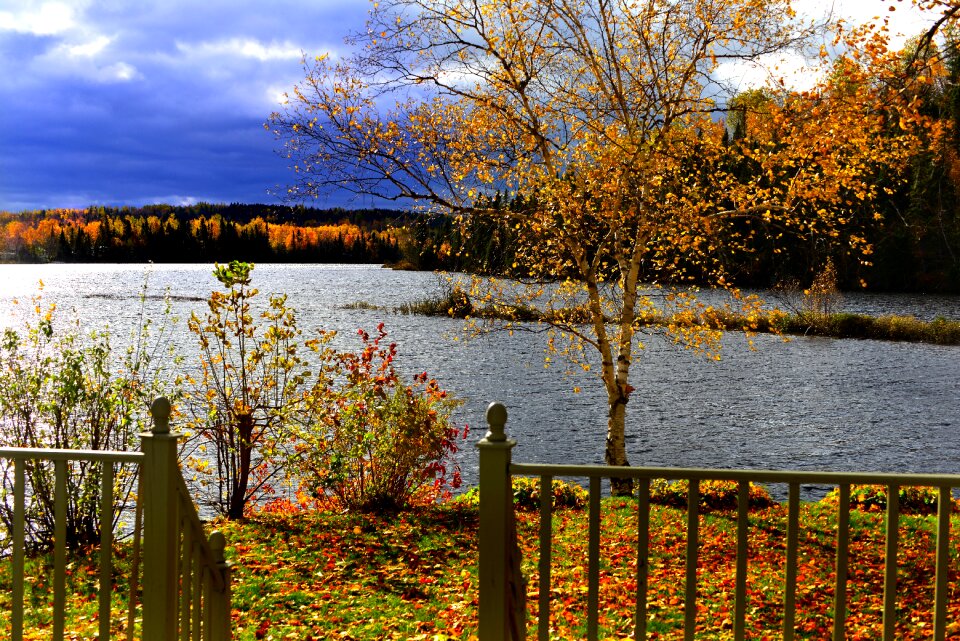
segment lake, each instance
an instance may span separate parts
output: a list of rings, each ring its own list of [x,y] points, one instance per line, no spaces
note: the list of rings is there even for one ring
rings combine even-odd
[[[636,389],[628,407],[627,444],[630,461],[634,465],[857,471],[960,473],[960,348],[933,345],[798,337],[789,341],[764,334],[755,338],[757,350],[750,350],[742,336],[733,332],[724,339],[723,360],[714,363],[650,336],[634,365],[632,384]],[[530,332],[498,333],[469,341],[459,340],[463,322],[454,319],[405,316],[388,311],[346,308],[361,301],[389,309],[440,291],[436,274],[401,272],[363,265],[264,265],[254,268],[253,283],[263,293],[286,292],[304,330],[316,327],[339,330],[339,346],[357,347],[356,329],[372,330],[381,320],[399,348],[399,367],[406,373],[427,371],[464,402],[457,418],[473,430],[460,455],[466,483],[476,483],[476,451],[472,444],[482,436],[484,408],[494,399],[505,403],[509,412],[507,433],[518,441],[513,458],[523,462],[602,463],[606,420],[605,394],[594,373],[565,374],[562,364],[544,369],[544,336]],[[195,367],[196,353],[185,322],[191,311],[203,314],[205,297],[218,286],[209,265],[50,265],[0,265],[0,317],[9,324],[10,301],[34,296],[42,279],[44,300],[57,303],[61,314],[80,316],[85,327],[110,326],[117,346],[137,323],[139,291],[148,273],[148,313],[159,319],[163,293],[169,289],[173,314],[179,318],[169,338],[187,358],[184,367]],[[960,318],[960,298],[944,296],[845,294],[843,308],[855,312]]]

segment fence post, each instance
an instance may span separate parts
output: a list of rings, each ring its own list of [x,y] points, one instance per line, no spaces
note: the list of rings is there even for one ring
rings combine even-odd
[[[144,518],[143,554],[142,641],[169,641],[177,638],[177,552],[179,524],[177,487],[175,474],[179,474],[177,456],[179,434],[169,432],[170,402],[161,396],[153,402],[150,409],[153,419],[153,431],[141,434],[142,450],[144,454],[142,495]]]
[[[211,627],[211,641],[231,641],[232,637],[231,616],[231,564],[225,560],[225,549],[226,543],[225,536],[219,531],[214,531],[209,538],[209,544],[214,557],[213,561],[223,580],[223,591],[211,590],[209,604]]]
[[[479,522],[479,641],[500,641],[514,637],[509,630],[509,606],[507,578],[510,560],[508,554],[510,542],[509,513],[512,508],[512,489],[509,469],[512,449],[516,444],[516,440],[506,439],[505,430],[507,411],[503,404],[494,402],[490,404],[486,412],[488,430],[485,436],[477,445],[479,452],[479,485],[480,489]]]

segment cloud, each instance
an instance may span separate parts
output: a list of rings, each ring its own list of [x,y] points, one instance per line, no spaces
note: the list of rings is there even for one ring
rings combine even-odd
[[[50,48],[26,63],[26,68],[32,75],[35,82],[46,83],[56,80],[75,82],[86,82],[96,84],[106,84],[128,82],[144,78],[137,67],[122,58],[122,52],[112,51],[111,45],[116,38],[99,35],[93,38],[74,43],[66,41]]]
[[[831,11],[834,18],[840,19],[850,26],[873,23],[878,25],[888,23],[891,49],[899,49],[911,38],[915,37],[926,31],[936,18],[936,12],[922,12],[909,3],[895,0],[795,0],[795,8],[810,15],[825,15]]]
[[[113,39],[102,35],[90,41],[81,44],[71,45],[66,44],[62,45],[62,51],[71,57],[93,57],[101,53],[111,42]]]
[[[178,206],[191,206],[201,202],[212,202],[202,197],[192,196],[186,196],[178,194],[162,195],[152,197],[147,197],[147,200],[152,203],[163,203]],[[135,203],[122,203],[128,205],[135,205]]]
[[[746,62],[742,61],[721,63],[714,73],[714,79],[726,90],[736,92],[778,83],[782,79],[785,85],[799,91],[812,89],[825,73],[818,60],[810,60],[797,53],[782,53],[762,56],[755,62]]]
[[[232,38],[230,39],[211,42],[189,43],[177,42],[176,46],[179,51],[189,58],[222,58],[226,57],[249,58],[264,62],[276,60],[300,60],[303,51],[289,42],[277,43],[278,42],[263,43],[253,38]]]
[[[143,0],[136,3],[101,0],[42,1],[0,0],[0,67],[12,71],[0,75],[0,209],[16,211],[41,207],[84,206],[92,203],[136,205],[151,202],[276,202],[268,191],[292,179],[285,160],[274,152],[275,142],[261,124],[277,106],[277,97],[302,79],[301,50],[309,55],[338,49],[345,34],[362,29],[368,3],[351,0],[273,0],[267,9],[260,0]]]
[[[100,82],[128,82],[142,78],[142,76],[136,68],[124,62],[118,62],[98,69],[94,77]]]
[[[357,0],[161,0],[0,0],[0,67],[8,71],[0,76],[0,209],[146,203],[159,201],[272,202],[268,191],[293,179],[284,159],[275,153],[275,141],[261,126],[283,95],[302,79],[301,51],[309,57],[326,52],[343,55],[343,37],[362,30],[370,3]],[[757,71],[729,70],[728,79],[749,83]],[[876,6],[876,0],[845,0],[850,7]],[[785,67],[787,61],[768,60],[767,65]]]
[[[76,25],[74,8],[64,3],[56,2],[43,3],[34,8],[33,3],[28,2],[17,11],[0,11],[0,32],[5,30],[42,36],[55,35],[68,31]]]
[[[794,0],[793,7],[807,20],[822,21],[827,18],[841,21],[847,30],[871,23],[879,27],[886,25],[890,49],[897,50],[902,48],[908,40],[924,32],[935,20],[934,13],[920,11],[910,5],[890,0]],[[762,86],[782,79],[787,86],[797,90],[811,89],[824,77],[828,70],[819,59],[805,57],[797,52],[765,56],[755,62],[730,62],[721,64],[715,72],[715,80],[725,88],[740,91]],[[824,42],[824,46],[830,47],[830,42]]]

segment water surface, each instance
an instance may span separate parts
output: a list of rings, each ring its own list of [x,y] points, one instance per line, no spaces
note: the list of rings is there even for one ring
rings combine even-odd
[[[960,473],[960,348],[876,341],[758,336],[752,351],[738,333],[727,335],[721,362],[708,361],[651,336],[634,366],[632,384],[636,388],[628,407],[628,452],[632,465]],[[391,271],[374,266],[337,265],[256,265],[253,284],[263,292],[286,292],[304,330],[314,327],[339,330],[339,345],[354,348],[357,328],[373,329],[381,320],[400,349],[400,368],[408,374],[426,370],[465,402],[457,416],[474,430],[460,455],[466,482],[476,481],[476,452],[472,444],[483,434],[483,411],[493,399],[505,403],[509,410],[508,433],[519,442],[513,458],[524,462],[601,463],[606,425],[606,403],[600,380],[579,370],[567,375],[562,365],[544,369],[544,336],[532,332],[499,333],[468,341],[460,340],[462,321],[399,315],[387,311],[344,308],[362,300],[388,309],[439,291],[438,278],[431,273]],[[160,318],[163,292],[170,292],[172,313],[179,318],[168,338],[186,358],[183,367],[195,367],[196,355],[185,321],[191,312],[203,314],[205,297],[217,286],[209,265],[6,265],[0,266],[0,310],[11,309],[10,300],[30,298],[42,279],[44,300],[57,302],[61,314],[77,314],[87,328],[107,326],[122,340],[138,321],[138,294],[148,273],[148,314]],[[844,308],[857,312],[960,318],[960,298],[856,294],[843,296]],[[5,311],[0,311],[3,322],[13,322]]]

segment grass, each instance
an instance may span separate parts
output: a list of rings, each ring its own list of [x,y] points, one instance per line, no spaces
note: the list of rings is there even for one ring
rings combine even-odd
[[[311,512],[292,514],[262,514],[245,524],[223,524],[238,564],[234,575],[235,639],[328,639],[395,639],[432,638],[438,631],[460,638],[474,631],[476,614],[476,511],[471,508],[439,507],[384,517],[370,515]]]
[[[263,512],[243,523],[220,523],[227,536],[229,556],[236,562],[233,584],[235,638],[239,641],[264,639],[469,639],[477,633],[477,514],[475,505],[458,501],[393,515],[338,514],[323,512]],[[601,638],[622,639],[630,635],[635,602],[636,505],[632,500],[605,498],[602,509],[600,618]],[[834,580],[835,506],[827,501],[802,504],[797,619],[798,639],[829,638]],[[683,509],[655,504],[651,510],[649,623],[650,639],[682,639],[684,565],[686,516]],[[700,517],[698,638],[717,639],[732,638],[736,511],[720,507]],[[747,621],[750,638],[780,637],[786,507],[775,504],[751,510]],[[551,622],[556,639],[573,639],[585,636],[587,513],[584,509],[560,509],[553,515],[554,549]],[[884,548],[884,515],[879,511],[852,511],[847,636],[848,640],[880,638]],[[927,639],[932,626],[935,516],[902,515],[899,546],[898,639]],[[93,638],[96,627],[95,557],[80,554],[71,560],[71,638]],[[538,513],[519,509],[517,527],[527,585],[529,637],[535,638],[537,607]],[[47,638],[49,622],[49,558],[32,558],[28,573],[29,638]],[[960,577],[957,544],[951,545],[950,635],[960,635]],[[0,578],[0,622],[9,616],[9,564],[3,563]],[[115,597],[115,629],[122,630],[122,590]],[[960,532],[960,521],[953,517],[953,532]]]
[[[365,301],[358,301],[345,304],[339,308],[346,310],[375,311],[384,309],[384,308],[375,304]]]
[[[70,555],[66,569],[66,639],[83,640],[97,638],[99,633],[99,551],[88,549]],[[24,640],[50,639],[53,622],[53,553],[31,556],[26,560],[24,593],[25,621]],[[126,638],[130,567],[131,558],[129,544],[117,545],[114,557],[114,589],[111,595],[111,632],[116,639]],[[12,608],[11,560],[8,556],[0,561],[0,638],[10,638],[10,615]],[[135,622],[136,638],[139,638],[139,611]]]
[[[409,315],[436,316],[449,316],[459,318],[464,318],[472,314],[474,309],[468,295],[458,286],[444,286],[442,291],[438,295],[402,304],[393,310],[397,313]]]
[[[638,325],[651,327],[677,325],[691,326],[696,325],[716,329],[767,333],[928,343],[946,345],[960,345],[960,322],[939,317],[929,322],[910,316],[889,315],[876,317],[862,314],[846,313],[818,313],[806,312],[790,313],[774,310],[761,315],[745,315],[726,310],[713,310],[706,316],[672,316],[649,312],[638,320]],[[463,289],[453,287],[434,297],[402,304],[394,310],[399,313],[432,316],[468,317],[519,322],[558,322],[564,324],[587,324],[590,318],[589,311],[583,307],[552,311],[548,314],[535,308],[500,305],[476,307]]]
[[[843,313],[834,313],[825,315],[797,314],[786,316],[781,320],[779,329],[784,333],[825,336],[840,338],[855,338],[928,343],[947,345],[960,345],[960,322],[939,317],[931,321],[924,321],[911,316],[886,316],[874,317],[861,314]]]

